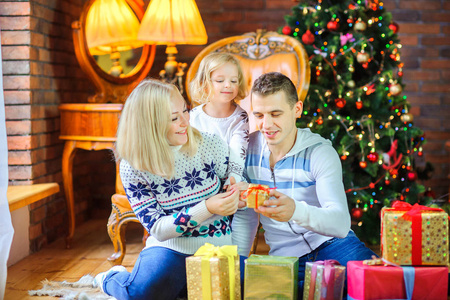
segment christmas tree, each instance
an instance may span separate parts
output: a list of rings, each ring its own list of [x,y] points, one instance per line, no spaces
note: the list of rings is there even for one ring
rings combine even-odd
[[[425,142],[423,130],[413,125],[413,115],[409,112],[410,106],[406,96],[402,95],[403,88],[402,77],[401,46],[397,33],[399,27],[392,19],[391,14],[384,9],[381,0],[320,0],[318,1],[300,1],[285,18],[287,25],[279,29],[283,34],[293,36],[302,42],[308,53],[311,65],[311,82],[302,117],[298,121],[298,127],[306,127],[332,141],[342,160],[344,184],[355,231],[362,240],[371,243],[379,243],[380,231],[379,212],[383,206],[389,206],[396,200],[425,205],[431,201],[430,192],[427,193],[424,186],[418,183],[418,179],[428,179],[433,167],[424,160],[422,148]]]

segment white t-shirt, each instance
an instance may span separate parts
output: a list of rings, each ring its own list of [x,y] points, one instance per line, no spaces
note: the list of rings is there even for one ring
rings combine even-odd
[[[190,112],[190,125],[201,131],[218,135],[229,146],[229,175],[235,178],[236,182],[245,181],[242,175],[244,168],[248,142],[249,129],[248,116],[247,112],[238,105],[231,116],[224,118],[218,118],[212,117],[206,114],[203,109],[205,103],[194,108]],[[229,183],[228,179],[225,184]]]

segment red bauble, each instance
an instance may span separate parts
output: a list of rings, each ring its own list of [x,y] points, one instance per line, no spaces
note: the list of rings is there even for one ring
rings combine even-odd
[[[435,192],[430,189],[432,188],[428,188],[426,192],[425,191],[424,196],[429,197],[433,198],[431,199],[436,199],[436,194],[434,193]]]
[[[413,171],[411,171],[407,173],[407,177],[409,181],[415,181],[417,178],[417,174]]]
[[[346,100],[343,98],[336,98],[335,101],[336,107],[341,108],[343,108],[346,104]]]
[[[367,166],[367,162],[365,161],[360,161],[359,164],[361,168],[365,169]]]
[[[385,181],[385,185],[390,185],[391,181],[390,183],[390,180],[386,179]]]
[[[367,155],[367,159],[372,163],[373,163],[377,161],[379,156],[377,152],[372,152]]]
[[[334,20],[332,20],[327,23],[327,27],[330,31],[334,31],[338,30],[339,26],[338,22]]]
[[[282,33],[286,35],[290,35],[292,32],[292,31],[291,27],[286,25],[286,26],[283,27],[282,32]]]
[[[314,34],[312,34],[310,30],[307,30],[302,36],[302,42],[307,45],[313,44],[315,40]]]
[[[336,53],[332,52],[333,53],[330,53],[329,57],[330,55],[330,59],[334,59],[336,57]]]
[[[318,125],[322,125],[323,124],[323,120],[321,117],[317,119],[316,122]]]
[[[363,106],[363,102],[361,101],[356,101],[355,105],[356,103],[356,108],[359,109],[361,109]]]
[[[345,161],[347,159],[347,155],[343,155],[339,158],[341,158],[341,160]]]
[[[388,26],[390,30],[391,30],[395,33],[397,33],[399,29],[399,25],[397,23],[393,22]]]
[[[351,211],[351,215],[354,220],[359,220],[363,215],[363,210],[360,208],[353,208]]]

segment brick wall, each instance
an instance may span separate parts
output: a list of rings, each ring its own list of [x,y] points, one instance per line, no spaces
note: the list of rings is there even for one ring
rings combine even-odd
[[[9,185],[17,185],[46,182],[58,182],[62,190],[61,160],[63,144],[59,139],[59,116],[58,105],[63,102],[84,102],[91,88],[91,84],[82,72],[75,57],[71,33],[71,22],[79,17],[83,1],[79,0],[60,0],[56,1],[34,0],[32,1],[9,1],[0,3],[0,27],[2,31],[3,75],[5,102],[9,168]],[[62,192],[57,195],[30,205],[30,230],[31,250],[38,250],[43,245],[63,235],[67,229],[66,220],[67,220],[64,193]],[[77,193],[87,201],[88,191]],[[85,205],[79,205],[79,212],[86,211]],[[84,168],[77,168],[77,174],[82,174]],[[84,165],[81,158],[77,165]],[[78,218],[84,218],[82,213]]]
[[[9,170],[10,184],[22,184],[52,181],[62,184],[61,173],[61,160],[63,144],[59,139],[59,113],[57,107],[59,103],[86,102],[87,96],[93,93],[92,85],[78,66],[74,53],[70,26],[72,21],[78,19],[85,0],[30,0],[0,2],[0,26],[2,33],[3,64],[9,155]],[[450,88],[450,61],[449,56],[450,44],[450,2],[443,0],[385,0],[385,7],[393,13],[394,19],[400,26],[399,32],[403,46],[401,59],[405,63],[404,80],[407,85],[405,93],[412,104],[416,124],[425,130],[428,142],[424,150],[426,158],[435,165],[434,177],[428,183],[439,196],[448,192],[449,155],[444,148],[445,141],[450,139],[450,126],[444,120],[449,117],[450,96],[446,95]],[[274,30],[284,25],[284,16],[290,13],[294,0],[196,0],[207,30],[210,43],[225,37],[264,28]],[[74,182],[77,225],[89,218],[93,209],[99,207],[108,210],[109,198],[114,191],[114,165],[108,152],[78,150],[74,164]],[[64,234],[67,227],[64,193],[60,194],[30,206],[32,225],[30,230],[33,250],[37,250],[44,244]],[[179,45],[178,61],[190,63],[204,46]],[[158,46],[154,65],[149,75],[157,77],[165,61],[165,46]]]

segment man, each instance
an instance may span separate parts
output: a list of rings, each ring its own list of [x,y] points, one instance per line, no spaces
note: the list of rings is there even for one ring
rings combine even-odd
[[[362,243],[350,229],[350,218],[342,178],[342,169],[339,157],[329,141],[317,134],[311,133],[309,129],[296,129],[296,119],[302,117],[303,103],[298,98],[295,86],[289,78],[280,73],[273,72],[262,75],[255,82],[251,91],[252,111],[259,131],[252,133],[250,137],[245,167],[245,175],[249,183],[264,184],[274,189],[270,191],[271,198],[265,202],[265,206],[254,209],[241,210],[236,213],[233,222],[233,240],[239,247],[241,255],[247,256],[258,226],[258,213],[260,213],[260,221],[265,231],[265,239],[270,248],[270,255],[299,257],[299,298],[302,294],[305,263],[309,261],[335,259],[345,266],[349,260],[358,260],[369,259],[375,254]]]

